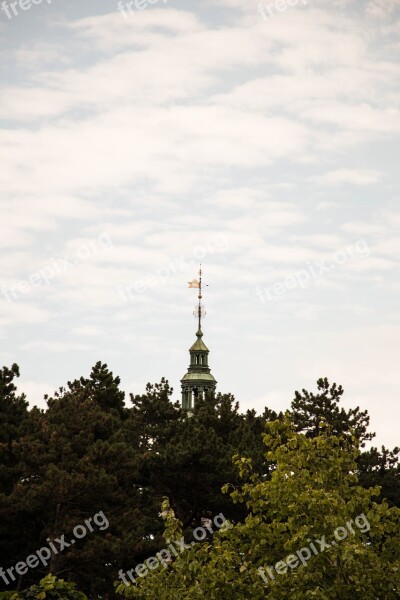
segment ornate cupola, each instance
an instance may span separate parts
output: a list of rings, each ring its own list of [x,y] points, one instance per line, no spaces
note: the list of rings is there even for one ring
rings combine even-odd
[[[200,264],[199,280],[195,279],[189,283],[189,287],[199,289],[198,304],[194,310],[194,314],[198,321],[197,339],[190,349],[190,364],[187,372],[181,380],[182,388],[182,408],[190,412],[193,410],[196,400],[207,395],[214,395],[217,383],[214,377],[211,373],[208,363],[209,350],[203,341],[203,335],[201,327],[202,318],[206,315],[202,301],[202,270]]]

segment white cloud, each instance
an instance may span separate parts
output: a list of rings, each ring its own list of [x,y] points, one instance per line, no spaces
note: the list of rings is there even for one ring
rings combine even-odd
[[[51,316],[50,312],[41,307],[38,307],[31,303],[20,301],[17,302],[13,301],[13,294],[5,287],[0,287],[0,328],[11,327],[17,324],[35,324],[47,322]]]
[[[372,0],[368,2],[366,9],[367,14],[373,17],[383,18],[391,15],[395,10],[400,8],[400,0]]]
[[[93,41],[113,53],[121,46],[135,46],[161,39],[163,32],[169,36],[180,34],[192,34],[205,28],[198,17],[192,12],[170,8],[167,10],[154,8],[140,13],[140,18],[122,19],[120,12],[112,12],[104,15],[88,17],[65,24],[81,38],[88,40],[92,45]],[[141,32],[144,37],[139,37]]]
[[[24,380],[23,376],[17,383],[18,392],[25,394],[30,407],[37,406],[40,408],[45,409],[47,408],[47,403],[44,397],[45,395],[52,396],[57,386],[51,384],[46,382],[41,382],[28,380]]]
[[[87,337],[98,336],[103,335],[104,331],[101,327],[96,326],[92,325],[83,325],[85,326],[75,327],[71,332],[75,335],[83,337]]]
[[[323,122],[353,131],[359,131],[368,133],[381,134],[394,134],[400,132],[400,111],[396,108],[388,107],[390,108],[376,109],[368,104],[348,105],[338,103],[331,105],[328,104],[311,110],[305,110],[303,113],[304,117],[313,121]]]
[[[397,235],[396,237],[390,237],[378,243],[373,247],[373,252],[384,255],[391,258],[400,257],[400,239]]]
[[[329,248],[335,250],[337,250],[341,248],[345,245],[344,240],[336,235],[324,234],[313,234],[315,235],[299,236],[293,236],[293,239],[298,242],[303,242],[315,246],[325,248]]]
[[[47,352],[64,353],[84,351],[87,351],[91,346],[83,344],[63,342],[59,341],[31,341],[33,342],[28,342],[21,345],[21,349],[25,351]]]
[[[384,234],[386,228],[382,225],[372,223],[362,222],[350,222],[348,223],[344,223],[341,227],[344,231],[355,234],[360,235],[375,235]]]
[[[379,182],[382,178],[383,174],[380,172],[362,169],[340,169],[328,172],[321,175],[317,175],[309,178],[313,182],[326,185],[340,185],[349,184],[361,186],[368,186]]]

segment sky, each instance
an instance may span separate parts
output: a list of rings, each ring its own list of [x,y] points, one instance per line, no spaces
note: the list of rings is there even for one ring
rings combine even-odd
[[[261,3],[251,0],[137,0],[137,4],[105,0],[22,0],[3,3],[0,14],[0,365],[20,365],[19,391],[25,392],[31,405],[46,406],[43,397],[76,378],[87,376],[96,361],[106,362],[127,393],[143,394],[146,383],[168,378],[179,400],[181,379],[189,363],[188,349],[195,340],[195,291],[186,284],[197,276],[200,261],[204,271],[206,317],[203,329],[219,391],[233,393],[242,408],[287,410],[297,389],[316,390],[316,381],[322,376],[345,387],[343,406],[369,410],[376,445],[400,446],[400,307],[399,97],[400,0],[278,0]]]

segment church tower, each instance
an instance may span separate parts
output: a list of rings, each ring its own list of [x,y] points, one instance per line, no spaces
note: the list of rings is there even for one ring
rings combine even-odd
[[[193,410],[196,400],[207,395],[214,395],[217,383],[214,377],[211,373],[208,361],[209,350],[203,341],[203,335],[201,327],[202,318],[206,315],[202,301],[202,270],[200,264],[199,280],[195,279],[189,283],[189,288],[196,288],[199,290],[198,299],[198,306],[196,306],[194,313],[198,321],[197,339],[190,349],[190,364],[187,372],[181,380],[182,388],[182,408],[190,412]]]

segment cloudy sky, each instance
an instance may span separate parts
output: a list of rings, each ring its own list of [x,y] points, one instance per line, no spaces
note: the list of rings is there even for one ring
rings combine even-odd
[[[369,409],[378,444],[399,444],[400,394],[400,320],[399,297],[400,209],[398,184],[400,0],[279,0],[260,11],[257,0],[142,0],[130,10],[113,0],[42,0],[30,6],[23,4],[0,9],[1,78],[0,111],[0,364],[19,363],[21,370],[20,389],[26,392],[31,403],[44,406],[43,395],[88,372],[99,359],[121,377],[124,390],[141,394],[146,383],[168,378],[180,398],[180,379],[186,370],[196,328],[193,312],[196,293],[186,287],[203,262],[207,314],[204,339],[211,351],[210,362],[220,391],[234,393],[242,407],[287,409],[296,389],[314,389],[317,378],[324,376],[345,386],[345,405]]]

